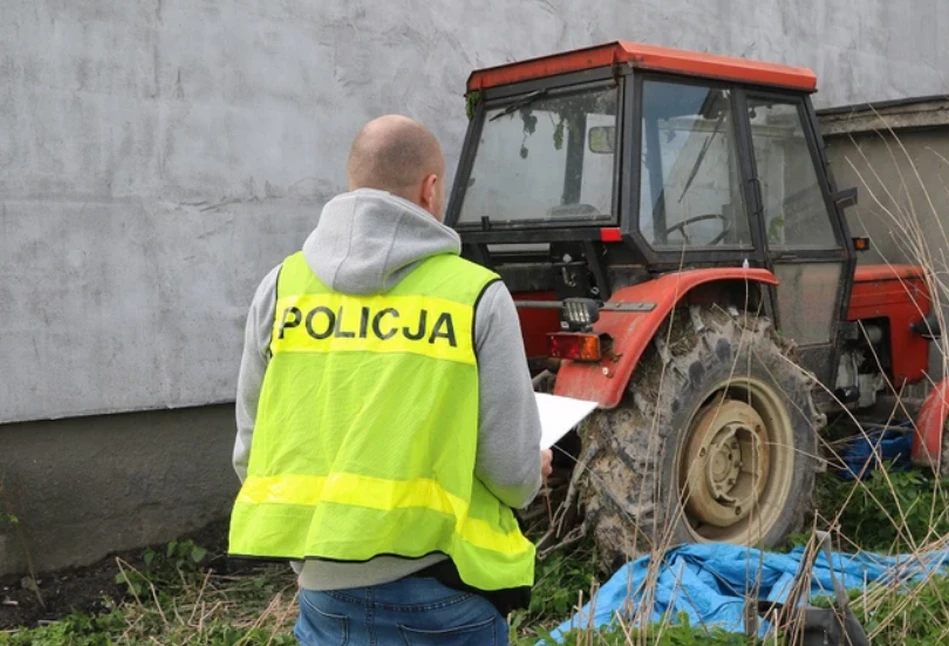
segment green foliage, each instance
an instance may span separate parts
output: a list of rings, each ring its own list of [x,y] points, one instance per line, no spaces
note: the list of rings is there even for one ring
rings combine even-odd
[[[557,151],[561,150],[563,145],[564,133],[565,120],[562,118],[557,124],[555,128],[553,136],[554,146]]]
[[[533,135],[536,131],[537,117],[532,114],[532,110],[527,107],[520,109],[520,114],[523,124],[523,132],[525,137]]]
[[[0,646],[110,646],[116,643],[110,635],[121,631],[125,625],[123,618],[117,614],[109,613],[98,616],[91,616],[78,612],[74,612],[61,620],[43,628],[7,634],[0,634]]]
[[[581,591],[588,598],[594,579],[598,561],[596,550],[592,542],[587,542],[570,551],[556,552],[538,564],[535,579],[535,587],[529,612],[536,618],[563,618],[579,602]]]
[[[147,567],[172,567],[176,570],[194,570],[204,559],[208,552],[205,548],[197,545],[192,540],[174,541],[169,542],[164,552],[148,550],[142,555]]]
[[[144,593],[148,586],[149,582],[146,576],[137,570],[126,570],[124,569],[115,575],[115,582],[126,586],[128,593],[139,598]]]
[[[880,631],[873,644],[904,644],[908,646],[938,646],[946,643],[946,628],[949,618],[945,603],[949,596],[949,576],[933,577],[929,582],[912,584],[912,588],[900,594],[889,594],[882,590],[882,602],[874,607],[872,613],[868,612],[863,601],[871,595],[852,595],[855,614],[869,633]]]
[[[936,479],[921,471],[895,471],[887,463],[860,482],[845,481],[830,473],[821,475],[816,492],[816,508],[823,522],[838,521],[841,534],[864,550],[895,553],[915,551],[914,548],[949,534],[949,521],[946,516],[945,492],[949,491],[949,480]],[[937,576],[924,583],[907,583],[900,591],[871,585],[869,590],[849,590],[850,606],[868,634],[877,633],[872,643],[884,645],[933,646],[947,643],[945,626],[949,624],[949,608],[945,605],[949,595],[949,576]],[[811,601],[813,605],[826,608],[831,607],[831,598],[822,597]],[[806,543],[810,535],[793,535],[789,542],[798,545]]]
[[[760,642],[755,641],[749,642],[748,638],[741,634],[731,633],[718,628],[706,629],[700,626],[691,626],[687,613],[680,613],[675,624],[653,625],[641,630],[632,629],[615,622],[609,626],[593,632],[582,629],[572,631],[563,637],[563,646],[578,646],[588,644],[595,644],[605,646],[623,646],[635,644],[649,644],[653,646],[751,646]],[[541,630],[539,639],[518,641],[515,646],[526,646],[540,643],[543,646],[553,646],[558,643],[551,636],[549,631]],[[768,641],[769,646],[781,646],[781,641],[776,642]]]
[[[124,584],[132,596],[141,596],[148,588],[150,583],[160,586],[167,583],[177,583],[180,578],[190,579],[201,570],[201,565],[208,553],[206,549],[189,540],[179,541],[173,540],[162,550],[147,549],[143,554],[145,568],[141,571],[125,567],[115,576],[116,583]]]
[[[466,114],[469,121],[471,121],[475,114],[477,107],[481,100],[481,93],[478,91],[472,91],[466,95]]]
[[[529,152],[526,143],[527,139],[536,132],[537,117],[532,114],[532,110],[528,107],[519,109],[520,114],[523,124],[523,137],[519,152],[521,159],[527,159]]]
[[[884,465],[882,470],[874,470],[863,482],[845,481],[831,474],[824,474],[819,482],[816,495],[817,510],[824,519],[831,522],[839,515],[839,532],[868,552],[901,552],[949,533],[949,519],[946,514],[944,492],[949,491],[949,481],[938,482],[919,470],[901,471],[891,470],[889,465]],[[799,536],[794,538],[801,544],[806,541],[806,536]]]
[[[598,559],[595,547],[591,539],[579,544],[561,549],[538,561],[535,571],[535,579],[530,608],[526,611],[515,611],[510,618],[512,640],[521,632],[533,637],[535,627],[547,624],[556,624],[568,617],[578,605],[582,591],[584,603],[587,598],[594,582]]]
[[[0,532],[5,528],[15,528],[20,524],[20,520],[14,512],[14,507],[10,499],[13,494],[7,482],[4,478],[0,478]]]
[[[785,220],[783,216],[779,216],[772,219],[770,222],[768,227],[769,243],[774,244],[782,244],[784,241],[784,234]]]
[[[905,644],[909,646],[940,646],[946,642],[946,626],[949,621],[949,609],[944,605],[949,596],[949,576],[940,575],[933,577],[927,581],[907,582],[899,592],[879,586],[870,586],[869,590],[852,590],[847,593],[852,610],[868,634],[879,633],[872,643],[895,646]],[[812,605],[822,608],[832,608],[832,598],[827,595],[812,600]]]
[[[153,585],[155,593],[149,588],[137,599],[117,604],[107,600],[106,606],[112,611],[93,615],[76,612],[52,624],[38,628],[0,634],[0,646],[173,646],[289,646],[297,644],[292,635],[292,624],[296,617],[291,604],[295,582],[291,571],[284,567],[265,568],[250,576],[217,578],[205,572],[200,576],[190,577],[187,568],[198,571],[184,562],[184,556],[194,562],[198,556],[205,557],[193,544],[179,542],[170,549],[156,551],[153,562],[161,561],[163,570],[148,572],[155,580],[143,579],[144,583]],[[179,578],[176,582],[170,575],[165,578],[166,570],[173,570]]]
[[[787,540],[788,548],[792,548],[803,547],[807,545],[811,539],[812,535],[811,533],[804,532],[802,533],[793,533],[788,536]]]
[[[93,616],[76,612],[57,622],[41,628],[6,634],[0,633],[0,646],[111,646],[121,644],[125,646],[143,646],[156,644],[218,646],[295,646],[297,642],[290,633],[275,634],[272,629],[258,628],[240,629],[225,621],[214,621],[203,628],[183,631],[171,636],[162,634],[162,622],[150,622],[146,630],[141,630],[141,622],[137,622],[136,629],[131,635],[129,630],[132,619],[119,611]]]
[[[583,135],[580,124],[584,114],[569,105],[562,105],[557,114],[558,118],[553,133],[553,143],[555,150],[559,151],[563,149],[565,132],[569,132],[575,137],[582,137]],[[536,132],[537,118],[534,114],[532,106],[526,106],[518,110],[523,124],[523,137],[520,150],[520,156],[524,159],[528,158],[529,152],[526,146],[527,139]]]

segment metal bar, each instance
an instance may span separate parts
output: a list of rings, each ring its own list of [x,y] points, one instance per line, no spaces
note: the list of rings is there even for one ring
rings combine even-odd
[[[636,312],[648,312],[655,309],[656,304],[649,302],[624,302],[622,303],[605,303],[599,306],[599,311]],[[527,309],[559,309],[563,307],[564,301],[529,301],[517,300],[515,303],[516,307]]]
[[[599,250],[603,247],[591,241],[583,241],[582,244],[587,263],[594,277],[598,291],[597,296],[601,299],[606,300],[610,298],[612,294],[612,290],[608,278],[606,264]]]
[[[580,202],[586,135],[587,119],[586,111],[581,111],[577,116],[578,124],[566,123],[567,136],[566,147],[566,160],[564,172],[564,181],[562,193],[562,205],[576,204]]]
[[[579,89],[585,89],[584,86],[600,84],[619,84],[611,67],[601,67],[550,77],[544,77],[522,81],[512,84],[492,87],[480,90],[484,102],[492,104],[492,108],[497,107],[496,103],[537,90],[546,90],[552,94]]]
[[[653,310],[657,307],[655,303],[647,302],[628,302],[626,303],[607,303],[600,307],[601,311],[637,312],[648,312]]]

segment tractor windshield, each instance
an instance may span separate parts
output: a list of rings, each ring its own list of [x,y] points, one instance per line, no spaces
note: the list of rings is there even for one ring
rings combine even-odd
[[[458,222],[462,224],[482,223],[486,219],[492,224],[513,224],[531,222],[614,221],[613,210],[614,157],[618,99],[618,90],[615,84],[599,84],[557,93],[543,91],[518,97],[507,104],[485,110],[484,119]]]
[[[639,228],[650,247],[661,250],[716,246],[746,247],[751,243],[748,217],[743,203],[735,133],[729,91],[699,84],[646,80],[643,85],[642,155],[641,159]]]

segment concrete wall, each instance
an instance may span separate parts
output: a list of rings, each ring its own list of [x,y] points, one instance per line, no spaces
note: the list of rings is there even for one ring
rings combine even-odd
[[[872,248],[858,256],[858,263],[920,264],[928,268],[936,277],[934,294],[945,321],[949,322],[949,286],[945,279],[949,272],[949,110],[949,99],[933,99],[888,106],[884,104],[868,109],[842,110],[820,115],[830,162],[839,188],[857,187],[859,204],[846,210],[852,236],[869,236]],[[946,375],[949,358],[949,339],[931,345],[930,374],[935,381]],[[913,389],[912,397],[923,397],[929,384],[925,382]]]
[[[821,75],[819,100],[824,106],[945,90],[949,5],[938,0],[916,0],[911,11],[887,0],[715,0],[605,0],[590,6],[564,0],[499,0],[490,6],[446,0],[363,1],[59,0],[4,0],[0,5],[0,347],[0,363],[7,371],[0,393],[0,422],[222,402],[232,397],[244,312],[260,275],[301,243],[322,203],[342,186],[344,160],[351,137],[366,119],[392,110],[408,113],[431,125],[454,160],[466,125],[461,94],[471,68],[619,38],[811,66]]]
[[[941,274],[948,269],[949,223],[946,218],[949,209],[949,109],[943,101],[943,113],[939,120],[922,129],[906,129],[903,121],[905,110],[873,119],[877,129],[851,132],[846,115],[822,116],[828,154],[837,184],[841,187],[857,187],[859,203],[846,211],[853,236],[870,236],[871,250],[858,256],[861,263],[931,263]]]
[[[26,548],[39,571],[93,562],[110,552],[166,541],[228,515],[239,482],[228,464],[234,437],[232,406],[214,406],[192,409],[13,424],[0,428],[0,474],[4,474],[2,509],[9,503],[29,535]],[[0,527],[0,575],[25,571],[23,545],[10,527]]]

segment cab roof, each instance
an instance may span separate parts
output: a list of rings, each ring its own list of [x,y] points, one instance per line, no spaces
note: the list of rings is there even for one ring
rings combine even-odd
[[[744,59],[618,41],[592,47],[570,51],[474,71],[469,78],[467,86],[468,92],[520,82],[620,64],[628,64],[636,68],[705,78],[779,87],[808,92],[816,91],[816,76],[811,69],[758,62]]]

